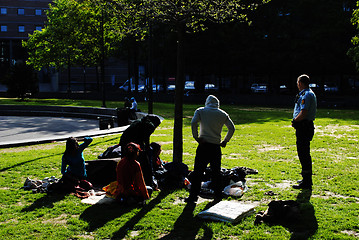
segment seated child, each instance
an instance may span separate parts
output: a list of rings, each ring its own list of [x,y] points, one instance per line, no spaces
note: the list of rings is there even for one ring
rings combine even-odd
[[[154,172],[156,172],[158,170],[165,170],[164,166],[165,162],[163,162],[160,158],[160,154],[162,150],[160,144],[156,142],[152,142],[150,145],[152,149],[152,167]]]

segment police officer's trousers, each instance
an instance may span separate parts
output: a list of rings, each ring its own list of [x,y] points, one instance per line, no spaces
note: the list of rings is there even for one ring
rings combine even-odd
[[[296,141],[298,156],[302,167],[302,171],[301,174],[303,178],[303,184],[313,185],[312,184],[312,159],[310,153],[310,142],[312,139],[314,135],[314,125],[313,121],[304,120],[300,122],[297,122],[295,126],[296,132]]]

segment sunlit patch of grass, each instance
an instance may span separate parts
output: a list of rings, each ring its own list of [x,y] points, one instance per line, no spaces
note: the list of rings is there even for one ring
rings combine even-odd
[[[193,209],[188,209],[182,199],[189,195],[185,189],[155,192],[144,208],[131,208],[118,205],[107,205],[93,206],[82,204],[78,198],[68,195],[33,193],[21,189],[26,177],[41,179],[51,176],[60,177],[61,158],[64,151],[65,142],[59,142],[18,148],[0,149],[0,239],[157,239],[161,237],[169,239],[290,239],[298,236],[285,226],[254,225],[255,215],[247,217],[236,225],[220,222],[203,221],[196,216],[212,202],[210,201],[201,202]],[[308,202],[302,202],[301,206],[308,224],[302,222],[300,227],[309,227],[318,226],[309,239],[357,239],[358,235],[359,195],[358,191],[359,175],[358,162],[359,110],[343,110],[319,109],[315,123],[317,131],[311,144],[313,162],[314,186]],[[222,108],[228,112],[235,124],[236,131],[232,139],[222,151],[222,166],[228,168],[243,166],[259,170],[258,174],[246,176],[249,189],[240,199],[228,198],[232,200],[258,203],[257,211],[266,210],[269,202],[273,200],[294,200],[303,201],[300,191],[291,189],[291,185],[300,177],[300,166],[296,151],[294,130],[290,125],[292,109],[253,107],[225,105]],[[166,103],[154,103],[154,112],[166,118],[152,135],[151,140],[162,144],[162,160],[172,161],[173,141],[173,121],[174,105]],[[197,144],[192,138],[190,126],[191,117],[198,105],[184,105],[183,146],[183,162],[193,169],[194,160]],[[94,159],[108,147],[118,143],[121,134],[96,138],[84,152],[85,160]],[[82,106],[101,106],[100,101],[60,100],[51,99],[39,100],[31,99],[27,104],[40,104]],[[2,104],[24,104],[6,99],[0,99]],[[122,102],[109,102],[110,107],[122,106]],[[140,102],[140,108],[146,111],[147,105]],[[275,195],[268,195],[268,191],[273,191]]]

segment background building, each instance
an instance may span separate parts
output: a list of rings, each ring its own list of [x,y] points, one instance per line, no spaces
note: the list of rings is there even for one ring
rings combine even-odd
[[[36,30],[40,30],[43,28],[46,21],[46,11],[49,7],[50,0],[1,0],[0,3],[0,72],[0,79],[6,74],[9,67],[17,62],[26,60],[26,52],[22,47],[22,41],[28,38],[28,35],[33,33]]]

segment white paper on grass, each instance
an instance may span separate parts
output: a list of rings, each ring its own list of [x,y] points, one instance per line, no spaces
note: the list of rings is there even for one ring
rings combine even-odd
[[[243,203],[236,201],[222,201],[208,209],[201,212],[198,215],[200,218],[213,220],[220,221],[235,223],[248,216],[254,213],[255,213],[255,205],[253,204]]]
[[[116,200],[112,198],[105,196],[107,195],[102,195],[98,196],[94,195],[96,196],[91,196],[87,198],[81,200],[82,203],[87,204],[93,205],[98,204],[110,204],[116,202]]]

